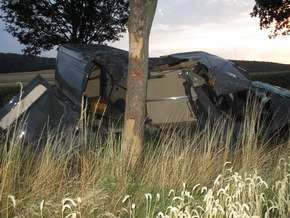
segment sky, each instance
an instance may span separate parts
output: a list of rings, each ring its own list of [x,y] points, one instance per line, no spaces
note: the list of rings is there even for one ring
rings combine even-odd
[[[279,36],[274,39],[269,39],[270,30],[260,29],[259,24],[259,18],[251,18],[250,14],[255,4],[255,0],[159,0],[151,31],[149,49],[149,53],[150,57],[156,57],[176,53],[194,51],[203,51],[220,56],[227,59],[238,60],[246,60],[265,61],[290,64],[290,36]],[[20,53],[24,46],[19,44],[19,42],[8,33],[4,31],[5,25],[3,21],[0,21],[0,53]],[[120,41],[107,44],[121,49],[128,50],[128,35],[126,32]],[[45,52],[40,56],[49,57],[56,57],[56,50]]]

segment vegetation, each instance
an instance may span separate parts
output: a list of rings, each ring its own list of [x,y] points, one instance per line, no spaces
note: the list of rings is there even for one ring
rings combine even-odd
[[[12,98],[13,96],[17,95],[20,90],[20,87],[18,86],[7,86],[9,87],[4,87],[0,88],[0,109],[6,105]]]
[[[25,45],[24,53],[27,55],[37,55],[44,51],[50,50],[57,45],[67,43],[103,43],[107,41],[114,41],[119,39],[122,33],[126,30],[125,25],[127,21],[129,12],[129,5],[127,0],[90,0],[82,1],[78,0],[72,1],[61,0],[53,1],[44,0],[40,1],[31,0],[19,1],[4,0],[0,7],[2,12],[0,17],[6,24],[5,30],[17,38],[21,44]]]
[[[269,36],[270,38],[274,38],[278,35],[289,35],[290,31],[290,22],[289,18],[290,12],[290,4],[288,0],[281,0],[277,1],[269,0],[255,0],[256,3],[253,9],[253,12],[249,14],[253,17],[259,17],[260,19],[260,26],[261,30],[263,28],[267,29],[269,28],[273,28],[270,35]]]
[[[268,73],[254,74],[251,75],[251,79],[254,81],[260,81],[274,85],[290,90],[290,71],[288,72]]]
[[[85,137],[82,144],[78,144],[78,134],[60,140],[59,135],[51,136],[42,150],[34,144],[23,145],[21,140],[14,134],[9,140],[4,137],[0,151],[0,212],[2,217],[181,217],[289,217],[290,211],[290,141],[278,142],[262,140],[262,132],[257,129],[259,110],[249,110],[244,127],[244,134],[239,135],[235,146],[231,144],[233,132],[229,120],[220,120],[191,136],[189,126],[179,129],[164,131],[159,135],[148,139],[135,169],[127,168],[120,154],[121,147],[119,138],[112,133],[105,138],[100,137],[92,138]]]
[[[20,72],[37,71],[50,69],[54,69],[56,60],[55,58],[35,57],[27,56],[16,54],[10,54],[0,53],[0,73],[9,73]]]

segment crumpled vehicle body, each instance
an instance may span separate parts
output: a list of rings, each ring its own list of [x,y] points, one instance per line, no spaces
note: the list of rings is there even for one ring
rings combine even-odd
[[[289,136],[290,112],[290,93],[288,90],[265,83],[258,81],[253,81],[251,85],[251,93],[258,97],[260,101],[263,106],[263,111],[266,117],[268,128],[267,126],[268,132],[270,136],[274,134],[278,131],[282,130]]]
[[[52,87],[40,76],[36,76],[21,92],[18,96],[14,96],[9,103],[8,103],[0,110],[0,133],[6,134],[9,130],[12,138],[15,130],[20,138],[24,138],[28,141],[34,141],[46,136],[42,133],[54,130],[64,127],[66,125],[76,125],[80,115],[74,110],[69,102],[65,100],[64,96]]]
[[[218,92],[216,90],[215,84],[215,79],[212,78],[206,66],[202,65],[193,69],[184,70],[178,75],[182,78],[186,80],[185,85],[185,90],[192,108],[199,122],[198,125],[203,127],[209,118],[214,121],[222,117],[229,117],[236,122],[235,130],[234,133],[236,138],[240,131],[246,116],[248,116],[246,107],[251,105],[256,107],[256,110],[260,110],[260,113],[257,113],[261,122],[264,133],[262,135],[264,139],[269,139],[274,136],[285,137],[289,137],[290,109],[290,93],[288,90],[258,81],[250,81],[250,82],[247,88],[243,89],[243,81],[241,86],[237,83],[237,88],[241,88],[240,90],[234,91],[227,90]],[[193,89],[197,97],[196,101],[192,100],[192,91]],[[224,79],[225,84],[233,85],[233,81]],[[196,83],[193,81],[201,80],[200,76],[204,78],[204,83]]]
[[[27,135],[27,138],[34,139],[43,134],[47,127],[54,129],[64,126],[77,126],[79,121],[84,114],[84,110],[93,117],[89,124],[95,129],[107,131],[110,123],[114,125],[114,131],[121,131],[126,102],[127,79],[128,65],[128,52],[123,50],[103,45],[66,44],[59,47],[56,61],[55,76],[56,87],[50,86],[39,76],[24,88],[21,94],[13,98],[0,112],[0,131],[4,133],[10,128],[17,125],[19,119],[25,120],[19,135]],[[259,97],[265,104],[265,110],[274,121],[270,122],[272,132],[289,125],[290,97],[289,91],[277,88],[261,82],[252,82],[248,73],[231,62],[220,57],[201,51],[173,54],[156,58],[149,58],[149,74],[147,92],[147,121],[153,124],[188,122],[197,122],[202,126],[211,114],[211,118],[217,118],[224,114],[235,117],[237,121],[243,119],[245,106],[249,93]]]

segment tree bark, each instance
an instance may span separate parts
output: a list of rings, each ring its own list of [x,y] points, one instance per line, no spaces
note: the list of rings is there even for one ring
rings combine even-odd
[[[144,140],[144,124],[146,117],[146,104],[147,92],[148,70],[149,37],[154,16],[157,4],[157,0],[129,0],[130,8],[130,13],[128,21],[129,43],[129,59],[127,83],[126,109],[125,114],[125,120],[122,145],[122,154],[128,166],[134,167],[140,155]]]

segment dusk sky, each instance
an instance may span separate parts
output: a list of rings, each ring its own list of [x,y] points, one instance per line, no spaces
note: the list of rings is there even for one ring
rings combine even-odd
[[[222,57],[228,59],[267,61],[290,64],[290,36],[279,36],[274,39],[268,39],[269,30],[259,30],[259,18],[251,18],[249,14],[254,6],[255,0],[159,0],[151,32],[150,41],[150,56],[153,57],[175,53],[193,51],[205,51]],[[19,43],[16,38],[14,38],[8,33],[4,31],[5,25],[2,20],[0,23],[0,52],[5,53],[21,53],[22,46]],[[128,37],[126,33],[123,38],[117,42],[107,44],[122,49],[128,50]],[[56,51],[44,52],[41,56],[50,57],[56,57]]]

